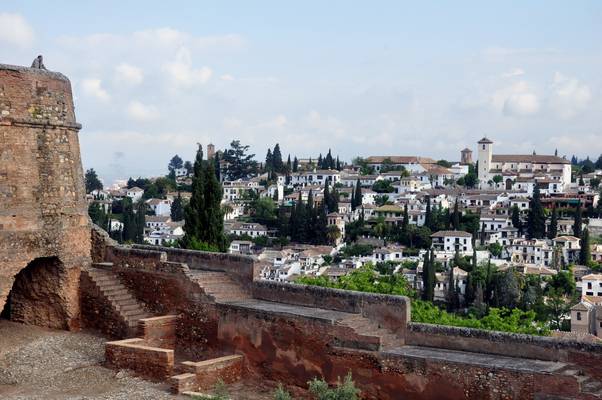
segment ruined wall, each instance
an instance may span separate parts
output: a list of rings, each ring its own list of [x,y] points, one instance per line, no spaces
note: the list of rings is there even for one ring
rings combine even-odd
[[[85,197],[84,182],[79,150],[78,135],[80,125],[76,123],[69,80],[60,74],[38,69],[0,65],[0,309],[4,307],[16,275],[35,259],[57,257],[56,282],[48,282],[47,289],[56,294],[56,305],[63,310],[63,315],[50,316],[45,322],[37,316],[26,313],[18,317],[21,322],[42,324],[58,328],[78,328],[78,288],[80,268],[90,263],[90,228]]]

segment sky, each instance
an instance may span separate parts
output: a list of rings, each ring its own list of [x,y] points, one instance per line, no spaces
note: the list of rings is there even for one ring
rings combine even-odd
[[[84,168],[94,168],[107,184],[118,178],[165,175],[168,161],[175,154],[192,161],[198,143],[224,148],[235,138],[249,145],[260,161],[268,148],[279,142],[284,156],[314,157],[331,149],[347,162],[356,156],[383,155],[418,155],[457,161],[464,146],[476,150],[476,142],[485,135],[494,141],[494,153],[553,154],[597,158],[602,151],[602,3],[598,1],[351,1],[135,1],[55,1],[1,0],[0,5],[0,64],[30,65],[35,56],[42,53],[46,68],[66,74],[72,81],[78,122],[82,124],[80,140]]]

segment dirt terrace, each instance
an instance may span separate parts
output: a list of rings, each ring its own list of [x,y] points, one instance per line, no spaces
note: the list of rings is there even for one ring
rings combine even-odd
[[[149,382],[136,377],[125,371],[116,371],[103,367],[105,338],[91,333],[72,333],[19,324],[0,319],[0,398],[4,400],[137,400],[190,399],[186,397],[170,395],[167,391],[167,386]],[[255,380],[247,380],[230,386],[229,391],[233,399],[242,400],[257,400],[270,399],[275,384],[267,382],[258,387]]]

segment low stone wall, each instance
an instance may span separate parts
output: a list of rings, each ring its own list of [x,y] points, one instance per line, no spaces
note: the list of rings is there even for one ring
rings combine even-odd
[[[395,296],[326,288],[315,286],[266,281],[254,281],[252,288],[252,293],[254,298],[262,300],[278,302],[300,306],[315,307],[326,309],[359,314],[375,322],[380,326],[390,330],[402,337],[410,320],[410,299],[403,296]]]
[[[113,368],[134,370],[138,374],[148,379],[156,381],[162,381],[166,380],[172,375],[174,367],[174,350],[149,346],[143,339],[139,338],[109,342],[106,343],[105,352],[105,359],[107,364]]]
[[[409,323],[406,335],[406,344],[472,352],[551,361],[568,362],[576,364],[593,376],[602,379],[602,367],[599,362],[602,357],[602,344],[596,344],[558,338],[509,333],[440,325],[416,323]]]
[[[137,249],[124,246],[107,246],[105,254],[105,261],[113,263],[115,268],[129,268],[144,271],[156,271],[160,268],[160,264],[167,261],[167,256],[164,252],[158,251]]]
[[[239,282],[239,283],[248,288],[252,284],[253,280],[259,276],[259,268],[253,258],[248,256],[209,252],[142,245],[134,245],[134,249],[153,251],[160,251],[166,253],[168,261],[183,263],[187,264],[190,269],[199,269],[224,272]]]

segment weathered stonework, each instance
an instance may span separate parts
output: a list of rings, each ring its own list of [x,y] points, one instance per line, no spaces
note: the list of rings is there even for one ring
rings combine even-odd
[[[76,329],[79,324],[79,270],[90,263],[90,226],[85,199],[84,182],[79,150],[78,135],[80,125],[76,123],[69,79],[61,74],[39,69],[0,65],[0,310],[4,307],[17,276],[15,289],[5,313],[16,321],[58,328]]]

